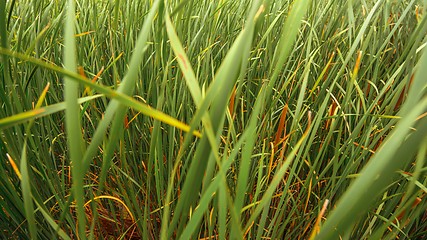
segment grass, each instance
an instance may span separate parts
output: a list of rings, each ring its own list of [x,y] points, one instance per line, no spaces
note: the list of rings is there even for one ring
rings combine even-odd
[[[425,73],[427,66],[425,5],[420,1],[370,1],[318,0],[164,1],[15,1],[0,1],[0,105],[0,222],[1,236],[6,239],[345,239],[422,239],[427,237],[427,166],[425,161],[427,149],[427,102]]]

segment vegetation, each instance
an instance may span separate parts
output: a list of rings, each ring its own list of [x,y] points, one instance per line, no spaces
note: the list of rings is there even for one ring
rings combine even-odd
[[[0,236],[13,239],[357,239],[427,239],[427,161],[427,102],[426,85],[427,54],[424,50],[427,27],[424,4],[420,1],[284,0],[152,1],[73,1],[4,1],[0,2],[0,106]]]

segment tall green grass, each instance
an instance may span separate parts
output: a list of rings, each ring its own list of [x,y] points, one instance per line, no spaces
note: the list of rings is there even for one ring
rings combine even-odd
[[[2,108],[0,112],[0,235],[7,239],[348,239],[422,239],[427,237],[426,187],[427,111],[426,79],[427,55],[424,50],[427,25],[425,6],[421,1],[280,0],[162,1],[12,1],[0,1],[0,104]]]

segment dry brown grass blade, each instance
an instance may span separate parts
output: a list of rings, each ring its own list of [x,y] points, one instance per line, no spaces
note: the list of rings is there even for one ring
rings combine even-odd
[[[277,151],[278,146],[281,140],[286,134],[286,115],[288,110],[288,106],[286,103],[282,110],[282,112],[279,123],[277,132],[276,133],[274,143],[275,151]]]
[[[232,91],[231,97],[230,98],[229,107],[228,107],[230,114],[231,117],[234,118],[234,109],[235,101],[236,89],[236,85],[235,85]]]

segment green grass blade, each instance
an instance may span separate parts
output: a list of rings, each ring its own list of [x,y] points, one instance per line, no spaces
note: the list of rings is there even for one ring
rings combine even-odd
[[[27,146],[26,145],[26,141],[24,141],[24,146],[22,151],[20,169],[22,177],[21,181],[21,185],[24,202],[25,211],[26,219],[27,220],[30,232],[30,235],[32,239],[37,239],[37,231],[35,218],[34,213],[34,208],[32,200],[31,188],[30,181],[31,181],[29,176],[27,156],[26,150]]]
[[[219,172],[213,179],[214,179],[209,185],[206,190],[201,197],[200,203],[197,208],[194,212],[190,221],[188,225],[181,236],[183,240],[190,236],[196,228],[198,221],[200,221],[202,217],[204,212],[207,210],[208,204],[214,196],[214,194],[221,185],[224,184],[223,180],[225,176],[223,172]],[[228,169],[232,163],[238,149],[245,143],[250,142],[251,137],[256,134],[257,130],[257,117],[260,113],[262,108],[263,102],[261,99],[263,99],[263,94],[266,92],[262,90],[261,91],[258,96],[259,100],[254,107],[253,113],[252,113],[254,117],[252,118],[240,139],[236,144],[235,149],[230,155],[228,159],[223,159],[221,166],[222,169]],[[224,192],[225,188],[219,191]],[[224,201],[224,198],[219,202]]]
[[[248,230],[252,224],[252,223],[258,216],[266,205],[270,202],[274,192],[282,180],[284,175],[292,162],[295,158],[298,151],[310,130],[310,125],[309,125],[302,137],[298,141],[295,146],[286,158],[286,162],[281,166],[274,176],[266,191],[265,192],[251,216],[248,220],[246,226],[245,224],[244,230]]]
[[[62,239],[67,240],[71,240],[70,236],[62,229],[60,227],[55,221],[49,213],[44,209],[42,204],[37,201],[35,201],[36,205],[38,206],[38,210],[43,214],[44,218],[49,224],[56,232]]]
[[[99,124],[87,152],[84,157],[85,168],[88,168],[97,149],[106,133],[106,130],[111,120],[112,121],[111,134],[110,138],[104,151],[103,164],[102,170],[100,174],[100,179],[99,194],[103,189],[107,172],[107,171],[111,165],[111,163],[116,145],[123,129],[123,120],[127,110],[126,106],[118,104],[116,100],[113,100],[109,105],[106,110],[104,117]],[[135,48],[131,58],[128,71],[117,91],[130,96],[134,91],[134,87],[143,58],[147,43],[147,40],[150,33],[152,23],[161,1],[157,0],[151,8],[149,13],[146,18],[142,29],[139,34]]]
[[[272,60],[273,64],[271,66],[270,70],[271,78],[269,84],[269,88],[273,87],[282,69],[282,67],[289,56],[294,45],[295,40],[298,34],[298,30],[301,25],[302,20],[306,12],[310,2],[309,0],[297,0],[292,3],[291,9],[288,15],[282,28],[280,39],[278,44]],[[267,93],[267,98],[270,98],[270,89]]]
[[[51,114],[59,112],[65,110],[66,107],[65,102],[58,103],[38,108],[24,112],[8,117],[0,119],[0,129],[5,129],[19,124],[39,118],[51,115]],[[99,94],[98,93],[97,95],[80,98],[78,100],[78,105],[98,98],[104,95]]]
[[[338,238],[349,239],[421,239],[427,226],[425,219],[427,181],[425,177],[426,93],[425,81],[420,78],[427,66],[422,51],[427,45],[424,41],[427,30],[425,7],[418,0],[399,1],[288,0],[148,1],[0,1],[0,160],[0,202],[0,239],[65,239],[76,238],[103,239],[316,239]],[[81,150],[76,162],[75,149]],[[72,115],[81,122],[69,121]],[[71,138],[82,144],[70,144]],[[86,217],[86,226],[78,219]],[[78,208],[86,200],[90,204]],[[43,90],[48,81],[51,88]]]
[[[0,49],[0,54],[4,54],[10,56],[19,58],[28,61],[45,68],[52,70],[61,74],[68,77],[73,80],[82,84],[90,87],[98,91],[108,97],[119,100],[116,104],[120,104],[119,103],[132,108],[139,111],[143,114],[158,120],[182,130],[186,132],[190,131],[190,127],[186,124],[173,118],[166,114],[157,110],[122,93],[113,90],[105,86],[95,83],[91,82],[90,80],[75,73],[51,64],[49,64],[38,59],[27,56],[4,49]],[[193,131],[192,134],[200,138],[201,134],[197,131]]]
[[[165,16],[166,28],[171,44],[171,46],[176,56],[178,62],[182,71],[188,87],[195,103],[198,105],[202,99],[200,87],[195,75],[193,69],[187,56],[178,37],[170,19],[169,14],[166,12]]]
[[[31,135],[31,128],[34,122],[34,119],[31,119],[28,124],[26,128],[26,135],[23,146],[21,154],[20,166],[21,180],[21,185],[25,211],[26,220],[27,220],[30,232],[31,239],[37,239],[37,230],[35,217],[34,210],[34,206],[32,196],[31,182],[30,177],[30,173],[28,165],[27,154],[27,140]],[[35,107],[35,110],[39,110],[46,96],[50,84],[48,83],[44,90],[42,92],[39,98]]]
[[[202,112],[212,103],[209,115],[211,116],[212,128],[213,132],[219,137],[219,132],[224,122],[226,106],[228,102],[228,99],[239,73],[239,69],[235,67],[236,63],[240,67],[243,61],[241,53],[246,51],[245,47],[244,40],[252,37],[250,27],[247,31],[242,31],[235,41],[232,47],[219,68],[211,85],[210,85],[205,97],[199,107],[198,113],[194,116],[193,121],[206,113]],[[207,166],[207,161],[202,161],[197,160],[191,164],[183,188],[183,194],[188,197],[179,200],[175,211],[177,214],[173,218],[170,227],[169,235],[172,235],[172,229],[174,229],[179,220],[179,214],[184,213],[181,217],[181,225],[178,229],[183,228],[183,220],[187,218],[188,212],[191,206],[197,200],[196,195],[189,194],[200,187],[200,181],[198,184],[197,180],[202,178]],[[202,138],[202,141],[199,145],[194,158],[199,159],[203,156],[209,156],[211,152],[208,139]],[[207,176],[211,176],[208,172]],[[215,158],[209,158],[213,160]]]
[[[328,218],[316,239],[333,239],[343,234],[352,226],[357,218],[355,216],[361,217],[362,214],[366,212],[366,205],[371,203],[375,199],[372,195],[378,195],[393,179],[398,169],[410,161],[415,154],[418,147],[427,132],[427,119],[424,118],[417,122],[416,120],[421,113],[426,110],[427,102],[425,98],[414,106],[414,105],[425,91],[425,82],[422,71],[418,71],[413,83],[420,87],[411,89],[411,94],[408,100],[405,104],[401,113],[404,115],[379,152],[376,153],[362,171],[361,174],[340,199],[336,208]],[[424,69],[427,65],[427,52],[424,51],[418,67]],[[408,136],[410,129],[415,123],[417,131]]]
[[[72,164],[73,186],[73,194],[76,201],[76,205],[78,225],[79,237],[84,240],[86,237],[86,217],[83,205],[85,200],[83,188],[83,178],[85,173],[83,167],[82,157],[85,149],[83,140],[81,123],[79,106],[77,101],[78,95],[79,83],[72,81],[67,75],[64,79],[64,96],[66,108],[65,107],[66,129],[68,142],[69,154]],[[73,73],[77,70],[76,57],[76,45],[74,37],[75,33],[75,0],[69,0],[67,6],[67,13],[66,22],[64,28],[64,67]]]

